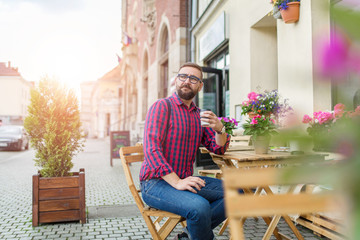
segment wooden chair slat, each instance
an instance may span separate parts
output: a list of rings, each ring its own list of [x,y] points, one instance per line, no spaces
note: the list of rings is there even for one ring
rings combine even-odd
[[[281,239],[280,233],[276,233],[276,228],[277,222],[282,216],[294,233],[297,239],[304,239],[296,227],[291,220],[288,214],[308,214],[316,212],[321,212],[337,210],[345,202],[341,197],[331,192],[314,193],[305,191],[295,194],[293,191],[294,185],[311,182],[316,184],[315,179],[297,178],[285,178],[284,173],[290,169],[285,167],[280,169],[278,168],[251,168],[246,170],[242,169],[223,169],[223,173],[225,194],[225,203],[227,214],[229,218],[231,234],[233,239],[244,239],[244,235],[243,224],[239,224],[248,217],[264,216],[273,216],[272,220],[263,239],[270,239],[272,234],[280,236]],[[290,185],[290,189],[287,193],[281,194],[273,194],[269,186],[272,185]],[[258,187],[257,191],[253,194],[240,194],[238,190],[246,188],[253,188]],[[260,194],[259,189],[263,189],[266,194]]]
[[[255,197],[251,195],[240,196],[238,195],[230,196],[226,199],[228,203],[232,210],[229,214],[229,216],[240,217],[244,216],[247,217],[264,216],[291,214],[296,214],[300,212],[305,213],[310,213],[318,211],[323,211],[331,209],[335,210],[337,206],[332,205],[334,201],[329,201],[330,195],[325,195],[295,194],[276,194],[269,196],[261,196]],[[242,205],[237,203],[242,202]],[[296,205],[296,208],[293,206]]]

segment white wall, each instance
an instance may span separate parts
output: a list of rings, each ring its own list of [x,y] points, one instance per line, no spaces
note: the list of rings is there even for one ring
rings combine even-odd
[[[31,87],[30,83],[26,81],[20,76],[0,76],[0,115],[5,116],[20,116],[25,117],[27,113],[27,107],[30,102],[30,91]]]
[[[229,18],[229,24],[230,76],[230,115],[235,117],[234,105],[242,103],[247,97],[247,93],[256,90],[256,86],[261,86],[261,91],[278,87],[280,94],[285,98],[289,98],[290,104],[299,116],[310,114],[315,110],[323,110],[330,109],[331,103],[331,90],[329,82],[318,82],[319,77],[315,73],[313,60],[316,53],[316,41],[320,36],[328,36],[330,24],[328,6],[329,0],[302,0],[300,8],[300,20],[293,24],[286,24],[281,20],[271,23],[267,16],[273,7],[266,1],[260,3],[258,1],[233,0],[228,2],[225,8]],[[278,57],[275,61],[273,56]]]

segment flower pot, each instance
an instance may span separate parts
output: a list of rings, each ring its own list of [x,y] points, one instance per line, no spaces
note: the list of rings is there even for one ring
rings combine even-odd
[[[280,9],[281,15],[285,23],[294,23],[298,21],[299,19],[300,2],[290,2],[288,3],[287,4],[288,8],[286,9]]]
[[[249,112],[248,114],[249,118],[253,118],[258,114],[254,112],[253,112]]]
[[[266,117],[270,117],[271,113],[261,114],[260,114],[253,112],[249,112],[248,114],[249,118],[253,118],[258,115],[265,115]]]
[[[270,136],[257,136],[255,140],[253,141],[255,153],[258,154],[266,154],[268,153],[270,138]]]
[[[58,177],[43,177],[39,174],[33,176],[33,192],[32,215],[33,213],[32,225],[37,227],[39,223],[67,222],[68,221],[79,221],[83,224],[86,223],[85,202],[85,173],[83,168],[79,172],[75,172],[72,176]]]

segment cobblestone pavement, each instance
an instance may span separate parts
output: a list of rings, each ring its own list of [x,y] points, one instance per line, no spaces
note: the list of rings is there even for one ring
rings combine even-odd
[[[88,139],[84,152],[80,153],[74,160],[74,172],[81,168],[85,168],[86,178],[86,204],[88,208],[88,222],[82,225],[75,222],[70,223],[46,224],[33,228],[31,220],[32,216],[31,209],[32,195],[32,175],[36,173],[33,160],[34,156],[34,150],[25,151],[18,153],[0,152],[0,239],[19,239],[23,240],[48,239],[76,240],[85,239],[151,239],[151,236],[136,206],[128,189],[119,159],[114,159],[114,167],[109,167],[110,148],[108,139]],[[266,229],[266,224],[261,220],[256,221],[251,218],[246,221],[245,226],[246,239],[260,239]],[[309,230],[299,226],[300,230],[306,240],[320,239]],[[281,221],[279,225],[280,232],[289,233],[290,231],[285,222]],[[217,239],[229,239],[229,234],[227,229],[222,236],[216,236]],[[176,233],[181,232],[181,227],[177,227],[168,239],[172,239]],[[134,176],[138,171],[138,167],[135,168]],[[214,230],[216,234],[220,227]]]

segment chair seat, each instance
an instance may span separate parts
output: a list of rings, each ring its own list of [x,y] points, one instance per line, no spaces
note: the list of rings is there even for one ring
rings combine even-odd
[[[169,217],[181,219],[182,217],[179,215],[169,212],[165,211],[150,207],[144,207],[143,213],[149,216],[158,216]],[[184,217],[183,219],[185,220]]]
[[[222,171],[219,169],[211,169],[207,170],[198,170],[199,175],[202,176],[207,176],[214,177],[220,179],[222,178]]]

